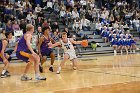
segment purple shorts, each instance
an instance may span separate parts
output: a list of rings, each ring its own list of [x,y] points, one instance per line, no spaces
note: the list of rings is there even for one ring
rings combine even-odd
[[[23,62],[28,62],[29,58],[29,55],[31,55],[31,52],[29,51],[17,51],[16,53],[16,57],[20,60],[25,61]],[[21,53],[22,52],[24,53]],[[28,56],[27,57],[27,55],[28,55]]]
[[[47,49],[43,51],[42,49],[41,54],[43,56],[50,56],[50,54],[54,51],[50,48]]]

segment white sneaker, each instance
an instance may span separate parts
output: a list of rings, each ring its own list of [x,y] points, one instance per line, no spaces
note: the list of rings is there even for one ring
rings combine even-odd
[[[22,76],[21,77],[21,81],[27,81],[32,80],[32,78],[25,75],[24,75]]]
[[[46,80],[46,77],[43,77],[39,76],[34,79],[38,80]]]

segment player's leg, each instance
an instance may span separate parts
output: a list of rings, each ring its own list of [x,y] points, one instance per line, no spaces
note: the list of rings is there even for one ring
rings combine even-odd
[[[70,57],[69,54],[65,53],[64,56],[63,60],[61,62],[59,67],[58,68],[57,72],[55,73],[60,74],[61,69],[64,65],[65,63],[69,58]]]
[[[77,58],[75,58],[71,60],[73,64],[73,69],[76,70],[77,68]]]
[[[55,58],[55,55],[52,51],[50,55],[51,60],[51,64],[49,70],[53,72],[53,66]]]
[[[129,47],[127,46],[125,46],[126,54],[128,54],[128,51]]]
[[[132,44],[132,49],[134,54],[137,48],[135,44]]]
[[[29,52],[25,52],[21,51],[22,52],[17,52],[16,54],[17,58],[18,58],[26,62],[28,62],[28,63],[24,71],[24,73],[22,77],[21,76],[21,80],[28,81],[26,80],[30,80],[33,79],[27,76],[27,72],[29,71],[31,64],[32,61],[34,64],[35,78],[38,80],[46,80],[46,78],[44,78],[40,77],[39,71],[39,67],[40,57],[37,55],[33,55]]]
[[[28,76],[27,75],[28,72],[30,68],[33,61],[32,62],[28,62],[24,70],[24,72],[22,76],[21,75],[21,80],[24,81],[32,80],[32,78]]]
[[[6,59],[7,60],[3,60],[1,57],[1,53],[0,55],[0,61],[3,61],[4,65],[1,75],[1,78],[4,78],[10,76],[9,72],[7,70],[9,66],[9,60],[8,62],[9,55],[5,55]]]
[[[45,63],[43,62],[46,62],[47,58],[47,56],[43,56],[41,60],[41,62],[39,66],[39,70],[42,74],[43,72],[43,66],[41,66]]]
[[[35,75],[35,79],[38,80],[46,80],[46,78],[45,77],[41,77],[39,72],[39,68],[40,58],[38,55],[30,55],[32,56],[28,59],[31,60],[29,59],[33,60],[32,59],[34,60],[34,65]]]

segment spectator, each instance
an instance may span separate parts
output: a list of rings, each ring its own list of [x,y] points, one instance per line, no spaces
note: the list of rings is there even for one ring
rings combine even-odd
[[[5,34],[5,30],[3,28],[0,32],[0,40],[5,39],[6,38]]]
[[[42,21],[41,17],[38,17],[36,21],[36,26],[39,27],[37,26],[42,26]]]
[[[47,3],[47,10],[45,11],[49,11],[51,14],[53,11],[53,2],[50,0],[48,0]]]
[[[59,26],[57,22],[54,22],[52,26],[51,25],[52,31],[54,31],[58,30],[59,32]]]
[[[80,31],[82,30],[82,24],[80,19],[78,18],[77,17],[74,21],[73,25],[73,29],[77,31],[75,32]]]
[[[42,25],[42,27],[48,27],[50,25],[47,23],[47,19],[46,21],[45,19]]]
[[[71,36],[69,31],[67,27],[65,27],[63,32],[66,32],[67,33],[67,37],[70,38]]]
[[[12,29],[12,24],[10,20],[6,23],[6,32],[14,31]]]
[[[102,26],[99,20],[95,25],[97,26],[95,26],[96,30],[96,31],[98,34],[98,35],[102,34],[100,32]]]
[[[23,14],[23,10],[22,12],[21,10],[18,16],[18,19],[21,20],[26,18],[27,17]]]
[[[64,25],[69,25],[69,24],[71,21],[71,13],[68,11],[67,10],[64,16],[64,22],[62,22],[66,24]]]
[[[84,17],[86,16],[83,16],[82,20],[81,18],[82,28],[85,32],[86,31],[88,30],[89,32],[90,28],[90,21],[89,20]]]
[[[38,15],[39,11],[40,13],[42,9],[38,3],[36,8],[35,6],[35,11]]]
[[[60,7],[57,1],[56,0],[53,7],[54,11],[54,12],[56,15],[60,12]],[[55,16],[57,17],[59,16]]]
[[[20,27],[18,23],[17,25],[17,21],[14,21],[14,24],[12,26],[13,31],[18,30],[20,30]]]
[[[26,23],[24,19],[22,19],[20,23],[20,29],[23,30],[23,34],[26,33]]]
[[[79,18],[79,14],[76,8],[74,8],[74,10],[72,12],[72,18],[74,19]]]

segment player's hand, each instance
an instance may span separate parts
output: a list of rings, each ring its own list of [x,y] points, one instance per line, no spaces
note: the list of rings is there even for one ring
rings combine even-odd
[[[40,52],[39,55],[41,59],[42,57],[41,53]]]
[[[53,48],[53,44],[50,42],[49,41],[48,46],[49,48]]]

